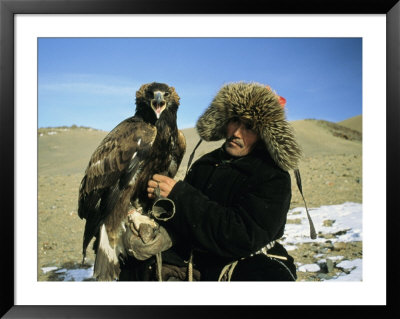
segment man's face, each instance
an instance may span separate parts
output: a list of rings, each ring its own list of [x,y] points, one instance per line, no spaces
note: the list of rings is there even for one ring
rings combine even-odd
[[[239,157],[244,156],[250,153],[256,143],[259,139],[259,135],[243,122],[239,119],[236,118],[229,121],[227,127],[227,132],[225,145],[225,149],[230,155]]]

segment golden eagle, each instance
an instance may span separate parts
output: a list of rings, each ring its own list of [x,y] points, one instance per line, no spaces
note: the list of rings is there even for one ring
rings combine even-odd
[[[86,219],[83,241],[83,260],[85,260],[86,250],[91,240],[96,237],[93,247],[96,253],[96,258],[94,268],[94,276],[101,280],[116,280],[120,274],[119,255],[126,256],[127,247],[124,247],[124,242],[121,238],[126,230],[124,224],[128,217],[128,213],[132,208],[145,213],[151,210],[154,200],[147,198],[147,183],[154,173],[162,173],[174,178],[186,150],[186,142],[183,133],[177,129],[177,112],[180,99],[174,88],[162,83],[154,82],[142,85],[136,93],[136,110],[135,115],[123,121],[112,130],[99,145],[92,155],[80,185],[79,193],[78,214],[81,219]]]

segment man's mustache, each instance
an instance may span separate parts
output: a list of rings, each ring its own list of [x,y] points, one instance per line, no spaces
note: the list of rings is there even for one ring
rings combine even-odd
[[[230,142],[232,142],[240,146],[240,147],[244,147],[244,145],[241,139],[237,137],[233,136],[229,137],[228,137],[226,141],[229,143]]]

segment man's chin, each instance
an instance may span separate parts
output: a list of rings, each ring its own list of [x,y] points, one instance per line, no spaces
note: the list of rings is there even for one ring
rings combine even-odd
[[[228,145],[231,143],[226,143],[225,146],[225,150],[229,155],[238,157],[243,156],[242,151],[242,150],[239,146],[235,145]]]

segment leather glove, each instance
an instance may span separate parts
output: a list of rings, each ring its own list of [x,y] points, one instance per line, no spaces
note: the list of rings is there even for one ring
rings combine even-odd
[[[139,212],[134,210],[128,214],[128,224],[123,238],[125,247],[128,254],[139,260],[145,260],[159,253],[168,249],[172,246],[172,241],[165,228],[159,225],[152,219],[145,215],[140,214]]]

